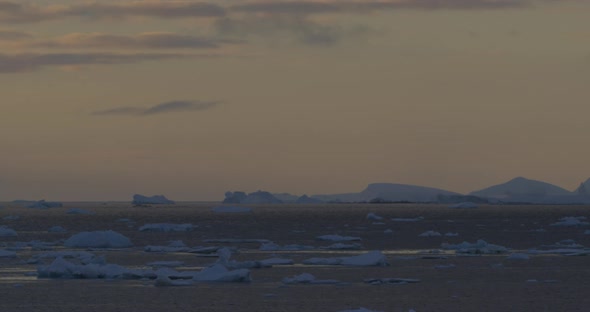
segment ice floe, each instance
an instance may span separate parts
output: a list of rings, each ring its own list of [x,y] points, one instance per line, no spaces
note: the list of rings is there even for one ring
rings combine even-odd
[[[374,213],[371,212],[367,214],[366,219],[369,220],[375,221],[379,221],[383,220],[383,217],[380,216]]]
[[[449,237],[455,237],[460,235],[458,233],[448,232],[444,234],[444,236]]]
[[[382,233],[387,234],[393,234],[393,230],[389,229],[387,229]]]
[[[47,230],[49,231],[47,232],[54,233],[66,233],[67,231],[66,229],[60,226],[53,226]]]
[[[0,250],[0,258],[16,258],[16,252],[7,250]]]
[[[154,205],[163,204],[175,204],[175,202],[166,198],[164,195],[157,195],[151,196],[151,197],[138,194],[134,194],[132,204],[135,205],[143,205],[156,204]]]
[[[185,232],[192,231],[196,226],[187,223],[185,224],[160,223],[154,223],[152,224],[146,224],[140,227],[138,231],[145,232]]]
[[[212,207],[212,211],[216,213],[248,213],[252,212],[252,209],[248,207],[230,206],[218,206],[213,208]]]
[[[72,236],[65,241],[64,244],[66,247],[75,248],[124,248],[134,246],[129,239],[123,235],[111,230],[107,231],[102,231],[84,232],[78,233]]]
[[[583,249],[563,248],[557,248],[559,249],[539,250],[534,249],[527,252],[530,254],[557,254],[567,256],[583,256],[590,255],[590,249]]]
[[[392,218],[391,221],[400,222],[416,222],[424,220],[424,218],[420,216],[421,217],[409,218]]]
[[[355,256],[345,257],[321,258],[310,258],[303,261],[303,264],[310,265],[332,265],[355,266],[385,266],[389,265],[386,256],[380,251],[371,251],[367,253]]]
[[[17,232],[14,230],[8,227],[4,226],[0,226],[0,237],[13,237],[17,236]]]
[[[418,279],[402,278],[371,278],[363,280],[365,283],[373,285],[390,284],[400,284],[417,283],[421,281]]]
[[[336,280],[319,280],[313,275],[309,273],[301,273],[303,274],[296,275],[292,277],[283,278],[282,283],[287,284],[337,284],[341,283],[340,281]]]
[[[590,225],[590,223],[585,221],[581,221],[586,219],[586,217],[580,216],[575,216],[577,217],[571,216],[567,216],[569,217],[564,217],[559,220],[558,222],[551,224],[551,226],[586,226]]]
[[[471,243],[465,242],[458,244],[451,244],[443,243],[441,246],[442,249],[449,250],[455,250],[456,253],[463,254],[497,254],[508,253],[508,249],[506,247],[487,243],[485,240],[479,240],[475,243]]]
[[[331,235],[327,235],[317,236],[316,238],[317,240],[326,241],[342,242],[343,241],[359,241],[362,239],[359,237],[348,236],[344,236],[332,234]]]
[[[40,278],[69,278],[92,279],[155,279],[155,286],[186,286],[191,285],[197,282],[250,282],[250,271],[245,269],[231,270],[220,264],[215,264],[200,271],[196,272],[178,272],[172,269],[166,267],[157,269],[156,271],[148,269],[131,269],[115,264],[109,264],[104,261],[96,263],[75,263],[67,260],[62,257],[57,257],[50,265],[37,267],[37,276]]]
[[[417,236],[422,237],[438,237],[442,236],[441,233],[434,231],[431,230],[424,232]]]
[[[16,215],[9,215],[2,218],[2,219],[6,221],[15,221],[20,219],[20,216]]]

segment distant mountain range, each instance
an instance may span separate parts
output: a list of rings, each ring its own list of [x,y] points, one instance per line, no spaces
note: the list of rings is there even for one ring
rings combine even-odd
[[[517,203],[540,204],[590,204],[590,179],[583,181],[575,191],[569,191],[558,186],[546,182],[528,179],[523,177],[518,177],[509,181],[466,194],[462,194],[437,188],[413,185],[390,183],[377,183],[369,184],[363,191],[356,193],[306,195],[298,196],[287,193],[271,194],[266,192],[262,198],[260,191],[247,195],[242,192],[226,193],[226,202],[241,203],[306,203],[329,202],[370,202],[375,203],[398,202],[447,203],[471,202],[484,203]]]

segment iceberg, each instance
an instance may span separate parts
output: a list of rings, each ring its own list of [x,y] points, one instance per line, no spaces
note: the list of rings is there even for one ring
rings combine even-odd
[[[106,231],[81,232],[70,237],[64,242],[64,246],[72,248],[124,248],[133,246],[130,240],[126,237],[112,230]]]
[[[471,243],[465,242],[455,245],[444,243],[441,246],[441,248],[447,250],[455,250],[456,253],[463,254],[499,254],[508,253],[509,250],[506,247],[498,245],[490,244],[483,240],[479,240],[475,243]]]
[[[48,202],[44,200],[40,200],[40,201],[35,202],[27,206],[28,208],[39,209],[43,209],[58,208],[63,206],[63,204],[59,202]]]
[[[151,205],[149,204],[160,205],[175,204],[175,202],[166,198],[164,195],[155,195],[150,197],[138,194],[134,194],[132,204],[135,205]]]

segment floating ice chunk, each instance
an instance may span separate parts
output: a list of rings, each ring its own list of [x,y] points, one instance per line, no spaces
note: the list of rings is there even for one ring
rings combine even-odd
[[[561,218],[558,222],[551,224],[551,226],[585,226],[590,225],[590,223],[585,221],[581,221],[586,219],[587,218],[582,216],[578,216],[574,217],[570,216],[569,217],[565,217]]]
[[[134,194],[132,204],[135,205],[164,204],[175,204],[175,202],[166,198],[164,195],[157,195],[151,196],[151,197],[138,194]]]
[[[529,250],[528,253],[531,254],[558,254],[566,256],[581,256],[590,255],[590,249],[582,249],[562,248],[557,248],[559,249],[541,250]]]
[[[478,208],[478,205],[474,203],[470,202],[463,202],[459,203],[449,206],[449,208],[460,209],[473,209]]]
[[[454,264],[444,264],[440,265],[435,265],[434,268],[437,269],[447,269],[456,268],[456,265]]]
[[[216,213],[248,213],[252,212],[252,209],[248,207],[230,206],[218,206],[213,208],[212,207],[212,211]]]
[[[0,258],[16,258],[16,252],[7,250],[0,250]]]
[[[584,232],[585,235],[590,235],[590,230],[587,230],[585,231]]]
[[[390,219],[393,221],[400,222],[416,222],[424,220],[424,218],[420,216],[421,217],[411,218],[394,218]]]
[[[459,235],[458,233],[447,232],[444,236],[449,237],[455,237]]]
[[[282,281],[285,284],[337,284],[341,283],[340,281],[336,280],[320,280],[316,279],[316,277],[309,273],[302,273],[302,274],[291,277],[284,278]]]
[[[206,268],[199,272],[195,274],[193,278],[195,281],[206,282],[251,282],[250,271],[246,269],[229,270],[224,266],[220,264],[214,264],[213,266]]]
[[[87,252],[83,251],[54,251],[52,252],[48,252],[34,255],[31,259],[54,259],[58,258],[71,259],[78,259],[81,263],[85,264],[90,263],[96,263],[97,261],[102,262],[103,258],[97,257],[92,253]]]
[[[369,279],[365,279],[364,282],[372,285],[391,284],[400,284],[417,283],[421,281],[418,279],[398,278],[371,278]]]
[[[8,221],[15,221],[20,219],[20,216],[16,215],[9,215],[4,217],[1,219]]]
[[[50,228],[49,227],[48,232],[53,233],[66,233],[67,231],[66,229],[60,226],[54,226]]]
[[[512,253],[505,259],[508,260],[529,260],[530,258],[528,254],[522,253]]]
[[[50,265],[37,267],[37,274],[39,278],[70,278],[93,279],[100,279],[104,278],[113,279],[136,279],[154,276],[153,272],[149,270],[141,270],[127,269],[121,266],[114,264],[98,264],[94,263],[84,264],[76,264],[68,261],[60,257],[54,260]]]
[[[131,241],[126,237],[112,230],[106,231],[82,232],[72,236],[64,242],[64,246],[72,248],[120,248],[131,247],[132,245]]]
[[[324,258],[312,258],[304,260],[303,263],[309,265],[333,265],[356,266],[386,266],[390,264],[388,264],[386,256],[381,253],[381,251],[371,251],[361,255],[346,257]]]
[[[146,224],[139,228],[139,231],[146,232],[185,232],[192,231],[196,227],[191,224],[182,224],[160,223],[155,223],[153,224]]]
[[[384,234],[393,234],[393,230],[389,229],[385,229],[387,230],[384,230]]]
[[[316,238],[317,240],[328,241],[342,242],[343,241],[359,241],[362,239],[359,237],[346,236],[336,235],[324,235],[320,236],[317,236]]]
[[[8,227],[4,226],[0,226],[0,237],[13,237],[17,236],[17,235],[16,231]]]
[[[508,252],[508,248],[498,245],[490,244],[483,240],[479,240],[475,243],[471,243],[465,242],[458,244],[453,245],[451,244],[443,243],[441,247],[447,250],[454,250],[458,253],[467,254],[499,254]]]
[[[77,214],[88,215],[92,215],[96,214],[94,212],[83,209],[75,208],[71,208],[73,209],[70,209],[65,213],[70,214]]]
[[[377,214],[371,212],[367,214],[366,219],[369,220],[378,221],[383,220],[383,217],[377,215]]]
[[[429,230],[419,235],[419,237],[440,237],[441,235],[441,233],[435,231]]]
[[[294,244],[281,246],[273,242],[268,242],[270,243],[264,243],[260,246],[259,250],[264,251],[295,251],[308,250],[312,250],[316,249],[315,247],[311,246]]]
[[[29,208],[37,209],[41,209],[58,208],[63,206],[63,204],[59,202],[48,202],[44,200],[41,200],[27,206]]]

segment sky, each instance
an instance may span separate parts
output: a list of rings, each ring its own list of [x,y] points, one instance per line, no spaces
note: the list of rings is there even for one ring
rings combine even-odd
[[[422,185],[466,193],[520,176],[545,181],[572,190],[590,176],[588,133],[590,129],[590,0],[300,0],[134,1],[0,0],[0,200],[28,199],[69,200],[130,200],[133,194],[163,194],[174,200],[220,200],[227,190],[286,192],[299,195],[359,192],[369,183],[386,182]]]

